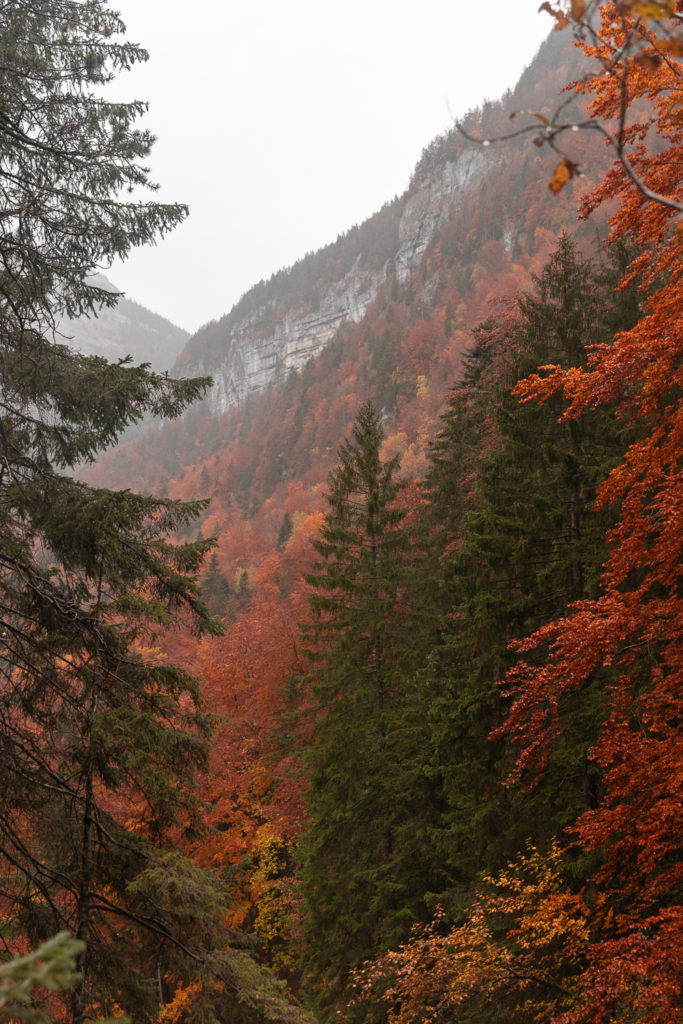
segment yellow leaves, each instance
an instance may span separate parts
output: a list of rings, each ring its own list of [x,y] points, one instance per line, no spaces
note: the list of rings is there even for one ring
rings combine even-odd
[[[389,1024],[432,1024],[438,1018],[457,1019],[459,1008],[472,998],[517,1004],[521,1013],[510,1018],[520,1022],[547,1021],[565,1007],[572,997],[568,987],[589,942],[588,911],[580,896],[573,894],[563,882],[561,851],[555,842],[545,856],[532,847],[497,876],[485,878],[478,898],[469,909],[463,923],[444,934],[443,911],[425,928],[416,927],[409,942],[366,965],[354,974],[355,1005],[366,999],[378,998],[386,1004]]]
[[[628,14],[632,14],[648,22],[654,20],[660,20],[673,17],[676,12],[676,4],[675,0],[621,0],[618,4],[618,9],[623,13]]]
[[[579,167],[565,156],[556,167],[552,177],[549,182],[549,187],[553,194],[558,194],[572,178],[576,176],[579,172]]]

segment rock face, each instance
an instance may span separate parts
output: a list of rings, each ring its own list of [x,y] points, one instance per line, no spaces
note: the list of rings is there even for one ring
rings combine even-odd
[[[395,260],[397,277],[401,281],[405,280],[428,246],[436,230],[465,200],[468,184],[478,174],[484,174],[487,162],[484,151],[479,148],[468,148],[455,161],[448,161],[439,168],[437,173],[423,177],[414,192],[408,194],[401,216],[399,228],[399,247]]]
[[[284,378],[291,369],[299,369],[327,345],[344,322],[359,322],[381,286],[391,274],[403,282],[421,258],[438,228],[466,198],[471,181],[485,174],[493,163],[490,152],[470,146],[454,157],[419,175],[405,194],[389,208],[371,219],[358,230],[358,250],[349,257],[350,232],[346,244],[347,269],[336,277],[328,272],[340,242],[308,258],[247,294],[227,317],[202,329],[189,343],[173,370],[180,375],[212,375],[214,382],[208,401],[211,412],[219,414],[270,384]],[[315,284],[313,302],[302,300],[302,278],[308,277],[308,285]],[[382,244],[373,245],[374,221]]]
[[[287,310],[279,321],[264,332],[264,321],[271,321],[272,310],[269,304],[253,315],[240,321],[231,329],[226,341],[224,354],[216,366],[200,362],[190,367],[190,375],[210,373],[214,381],[208,400],[211,411],[218,414],[255,392],[262,391],[271,381],[281,379],[292,369],[299,369],[331,340],[342,323],[361,319],[386,275],[386,270],[366,276],[353,269],[340,281],[325,291],[315,312],[305,313],[296,308]]]

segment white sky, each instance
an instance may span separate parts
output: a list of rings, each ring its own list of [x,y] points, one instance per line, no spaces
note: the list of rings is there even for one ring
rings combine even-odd
[[[153,178],[161,184],[160,199],[188,203],[191,217],[156,247],[135,251],[125,265],[117,264],[107,274],[128,296],[190,331],[223,315],[252,284],[330,242],[404,190],[424,146],[452,124],[452,118],[512,87],[552,26],[551,18],[539,12],[537,0],[342,0],[110,0],[126,22],[128,38],[150,50],[150,62],[121,77],[116,93],[149,101],[149,112],[142,123],[158,136],[150,161]]]

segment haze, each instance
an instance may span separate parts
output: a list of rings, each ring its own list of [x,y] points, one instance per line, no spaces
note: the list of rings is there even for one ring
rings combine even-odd
[[[425,0],[418,6],[399,0],[347,0],[342,4],[325,0],[261,0],[250,4],[196,0],[190,5],[172,0],[118,0],[129,38],[150,50],[150,62],[123,76],[116,88],[124,98],[145,98],[151,106],[144,122],[158,137],[150,165],[162,200],[187,202],[192,212],[187,222],[155,247],[134,252],[126,264],[113,266],[107,273],[127,295],[189,330],[224,314],[251,285],[336,238],[406,188],[422,149],[466,110],[511,88],[551,27],[549,16],[538,12],[538,0],[490,0],[486,3]]]

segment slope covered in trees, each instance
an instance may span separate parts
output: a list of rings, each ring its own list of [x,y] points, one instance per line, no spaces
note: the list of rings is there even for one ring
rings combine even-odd
[[[350,428],[357,408],[368,397],[390,419],[396,445],[423,472],[427,438],[436,430],[445,391],[457,376],[472,326],[489,315],[489,302],[517,293],[542,266],[560,230],[566,226],[586,249],[594,248],[602,226],[598,220],[583,229],[576,221],[577,199],[610,165],[597,138],[578,136],[575,148],[586,174],[555,198],[546,187],[553,163],[543,151],[520,142],[507,149],[476,149],[454,130],[424,151],[406,195],[349,235],[349,261],[362,267],[366,248],[374,253],[376,238],[392,237],[382,250],[383,283],[361,321],[343,324],[318,358],[221,416],[208,416],[198,407],[179,423],[145,438],[102,463],[109,481],[145,487],[167,486],[170,494],[201,493],[212,497],[213,533],[225,534],[236,503],[251,513],[274,493],[281,504],[284,483],[323,481],[332,464],[337,444]],[[325,249],[249,292],[224,321],[208,325],[190,340],[177,366],[184,373],[193,366],[208,374],[220,369],[230,330],[258,310],[272,307],[280,318],[295,318],[308,304],[300,289],[315,287],[321,295],[339,279]],[[576,73],[577,61],[570,44],[558,33],[549,38],[513,93],[470,114],[465,124],[474,132],[493,136],[509,123],[512,112],[529,107],[549,116],[568,77]],[[478,171],[441,211],[439,223],[405,278],[386,255],[395,254],[399,220],[413,199],[437,192],[461,156],[475,153]],[[223,511],[226,500],[233,501],[227,516]],[[196,472],[207,477],[204,491]]]

